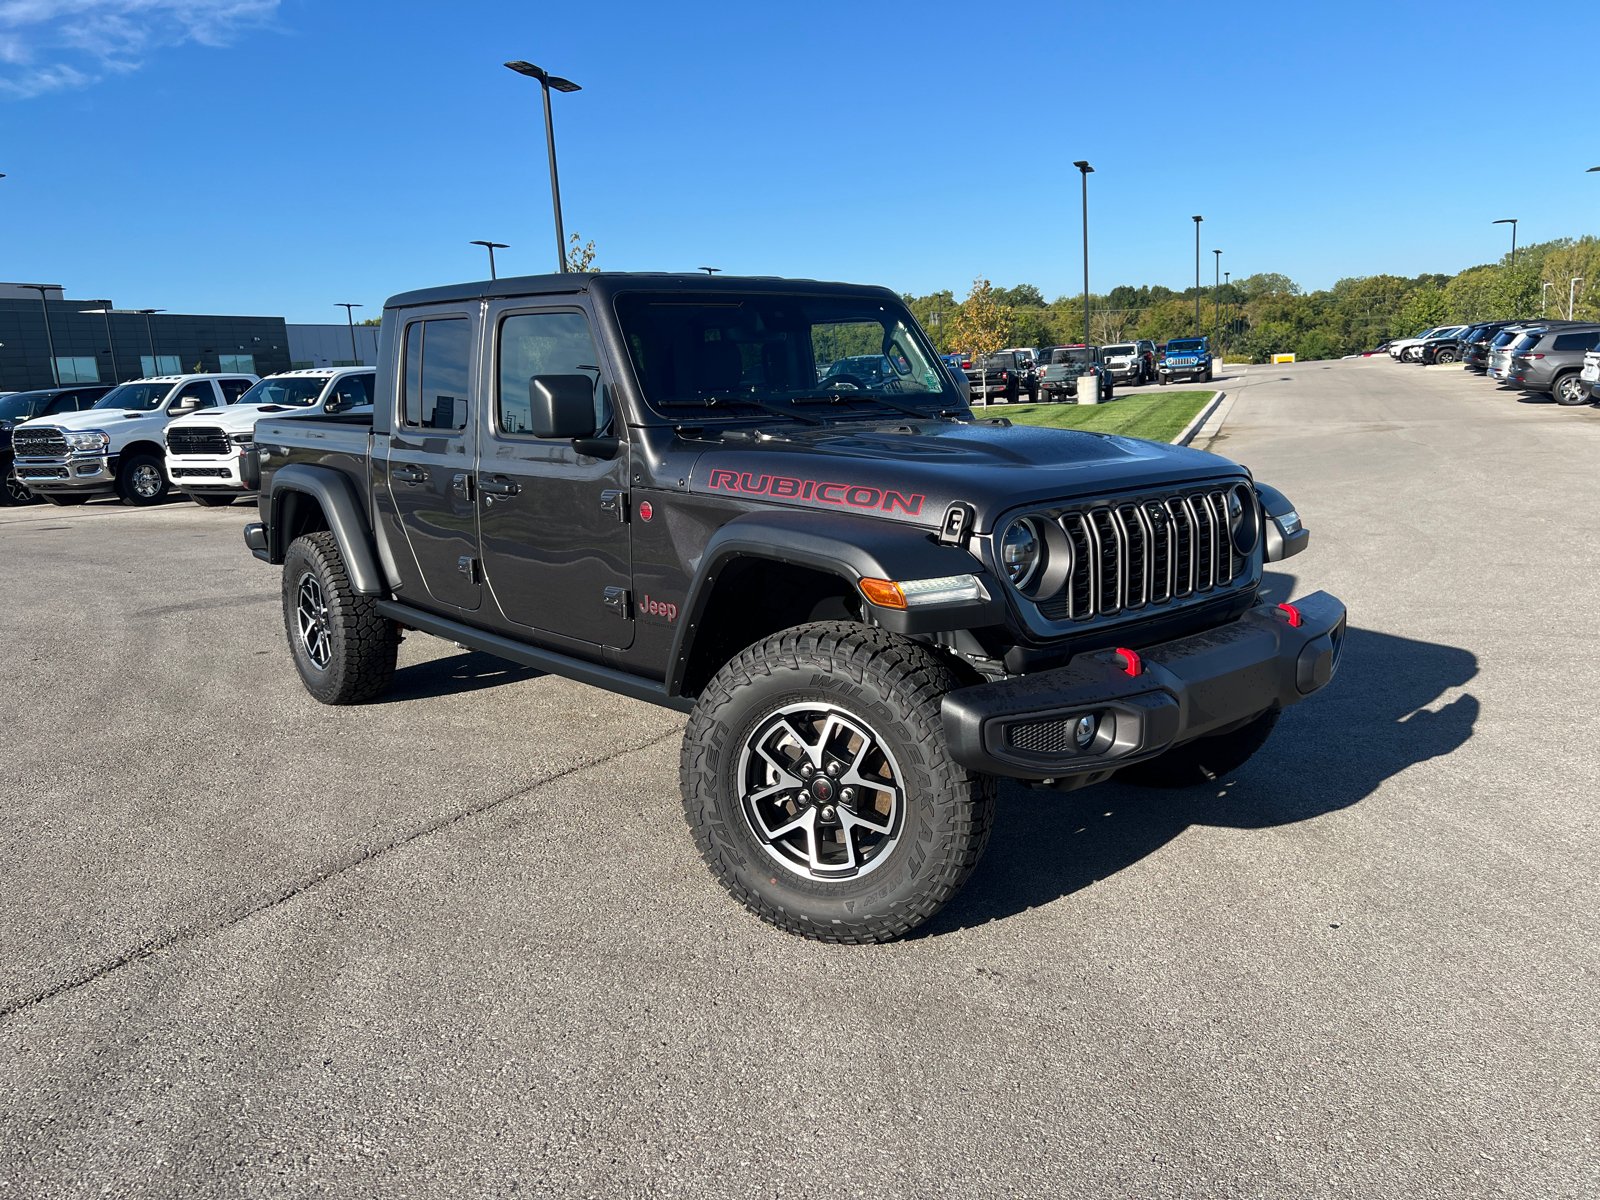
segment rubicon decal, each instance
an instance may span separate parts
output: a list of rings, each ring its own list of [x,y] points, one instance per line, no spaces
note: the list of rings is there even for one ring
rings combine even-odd
[[[710,473],[708,486],[713,489],[751,495],[765,495],[782,499],[798,499],[858,508],[919,515],[925,497],[921,494],[911,494],[859,484],[828,482],[714,469]]]
[[[641,597],[639,604],[639,610],[642,615],[655,617],[664,620],[668,623],[674,623],[679,612],[678,605],[654,599],[647,594]]]

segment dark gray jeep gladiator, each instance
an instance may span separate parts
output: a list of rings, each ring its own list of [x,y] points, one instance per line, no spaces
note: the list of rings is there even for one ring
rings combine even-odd
[[[1191,448],[976,418],[915,319],[889,289],[811,281],[646,274],[568,274],[482,282],[403,293],[385,304],[373,413],[268,417],[256,423],[261,520],[244,531],[255,556],[282,567],[282,608],[293,661],[311,694],[328,705],[372,701],[390,685],[403,632],[423,633],[689,714],[681,752],[682,805],[703,858],[732,895],[774,926],[826,941],[875,942],[902,936],[940,910],[970,875],[989,837],[999,777],[1061,792],[1110,779],[1171,788],[1232,773],[1263,744],[1283,710],[1328,684],[1340,657],[1346,610],[1325,592],[1277,605],[1257,596],[1264,564],[1303,551],[1309,536],[1288,500],[1235,463]],[[848,356],[881,356],[893,367],[868,380],[816,369]]]

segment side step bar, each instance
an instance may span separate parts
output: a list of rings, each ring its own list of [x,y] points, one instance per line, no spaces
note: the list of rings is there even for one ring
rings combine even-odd
[[[529,667],[685,713],[692,711],[695,701],[687,696],[667,696],[664,684],[490,633],[393,601],[379,601],[376,607],[382,616],[418,630]]]

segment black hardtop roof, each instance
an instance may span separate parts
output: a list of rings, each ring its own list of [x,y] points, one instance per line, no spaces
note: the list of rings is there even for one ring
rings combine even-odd
[[[570,295],[587,292],[603,298],[619,292],[645,289],[715,293],[758,291],[772,293],[823,295],[859,295],[888,296],[900,303],[899,295],[882,286],[764,276],[732,276],[661,272],[599,272],[521,276],[419,289],[391,296],[385,303],[385,309],[415,307],[453,302],[521,297]]]

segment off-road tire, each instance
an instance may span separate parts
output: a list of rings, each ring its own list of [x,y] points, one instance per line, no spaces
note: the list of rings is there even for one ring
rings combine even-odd
[[[3,489],[0,489],[0,504],[21,506],[38,502],[39,494],[29,491],[18,477],[13,467],[7,467]]]
[[[47,502],[54,506],[74,506],[86,504],[91,497],[86,494],[62,493],[40,493]]]
[[[192,500],[197,505],[203,507],[219,507],[231,505],[234,497],[228,494],[185,493],[188,499]]]
[[[1163,374],[1158,377],[1158,382],[1160,386],[1167,386],[1169,383],[1169,376]]]
[[[394,674],[400,637],[396,623],[377,614],[377,597],[356,594],[333,533],[321,530],[295,539],[285,554],[282,579],[282,601],[286,632],[294,661],[307,690],[321,703],[335,705],[367,703],[379,697],[389,688]],[[301,601],[308,601],[317,613],[317,624],[307,633],[301,629]]]
[[[1564,406],[1575,406],[1593,402],[1587,386],[1583,382],[1578,372],[1570,371],[1559,375],[1552,383],[1551,394],[1557,404]]]
[[[1253,756],[1266,741],[1278,721],[1281,710],[1272,709],[1240,728],[1224,734],[1197,739],[1146,762],[1127,767],[1117,772],[1115,781],[1141,786],[1165,788],[1180,788],[1211,783],[1235,771]]]
[[[969,771],[951,759],[943,737],[939,700],[960,682],[950,667],[920,643],[845,620],[795,626],[748,648],[721,669],[704,690],[690,718],[681,747],[680,782],[686,818],[703,859],[731,895],[767,923],[800,936],[833,943],[877,943],[899,938],[937,913],[961,888],[982,856],[992,826],[997,785],[994,778]],[[898,836],[872,865],[853,878],[807,879],[798,868],[782,865],[757,834],[746,812],[740,763],[782,711],[812,705],[832,709],[867,728],[892,755],[901,777]]]
[[[161,460],[152,454],[137,453],[120,461],[116,483],[117,493],[124,504],[131,506],[146,506],[161,503],[166,497],[170,489],[170,483]],[[159,487],[153,486],[149,471],[153,467],[154,479],[159,481]]]

